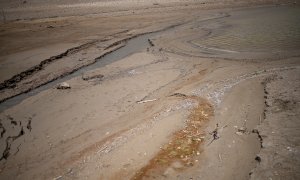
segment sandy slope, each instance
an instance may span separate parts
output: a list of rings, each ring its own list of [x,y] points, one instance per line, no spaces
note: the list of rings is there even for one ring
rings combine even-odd
[[[207,10],[201,3],[196,6],[183,6],[162,1],[169,6],[158,11],[154,9],[140,10],[138,14],[124,13],[119,14],[111,13],[112,17],[101,15],[42,19],[11,22],[1,26],[1,42],[6,43],[1,50],[1,76],[3,80],[28,68],[39,63],[50,55],[54,56],[71,47],[77,48],[16,83],[16,88],[4,88],[1,93],[1,97],[12,94],[46,81],[84,63],[88,64],[109,49],[124,45],[124,42],[111,47],[114,42],[146,32],[153,31],[180,24],[150,39],[152,46],[130,55],[120,60],[68,80],[71,89],[59,90],[53,87],[39,93],[0,113],[0,150],[2,157],[0,164],[0,177],[4,179],[165,179],[281,179],[285,177],[292,179],[299,179],[299,131],[299,57],[256,59],[252,55],[250,60],[244,60],[238,55],[233,58],[205,57],[191,44],[191,40],[207,36],[207,27],[216,29],[225,22],[221,21],[236,10],[216,8],[242,4],[215,4],[214,10]],[[69,8],[82,7],[81,1],[76,1]],[[253,11],[246,9],[239,9],[239,11]],[[27,57],[21,63],[19,58]],[[84,78],[93,77],[89,81]]]

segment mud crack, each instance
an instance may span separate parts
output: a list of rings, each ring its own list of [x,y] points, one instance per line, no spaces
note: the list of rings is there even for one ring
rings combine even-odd
[[[0,90],[2,90],[8,88],[12,88],[16,87],[17,83],[43,69],[49,64],[55,61],[72,54],[76,53],[93,45],[97,42],[99,41],[97,40],[75,47],[71,48],[60,54],[55,56],[53,56],[40,62],[39,64],[32,67],[18,74],[7,80],[6,80],[0,84]]]
[[[18,135],[14,136],[11,136],[7,137],[5,143],[6,141],[6,146],[2,154],[2,157],[0,157],[0,161],[4,160],[2,159],[7,159],[10,155],[10,151],[13,140],[14,141],[25,134],[22,126],[21,129]]]
[[[2,123],[0,123],[1,134],[0,132],[1,136],[1,138],[2,138],[6,131],[6,130]]]
[[[263,148],[263,139],[258,130],[257,129],[253,129],[252,132],[253,133],[257,134],[258,137],[260,141],[260,147]]]
[[[30,131],[32,130],[31,123],[32,118],[30,116],[28,119],[26,127],[22,125],[22,122],[20,121],[15,120],[14,118],[8,115],[3,119],[0,119],[0,123],[1,137],[0,139],[3,146],[2,154],[0,158],[0,161],[5,160],[7,160],[9,156],[13,153],[14,156],[16,154],[20,151],[20,148],[21,144],[20,144],[12,151],[15,151],[14,153],[12,152],[11,153],[13,142],[22,136],[25,135],[25,128],[26,128]],[[16,128],[20,128],[17,132],[16,134]]]

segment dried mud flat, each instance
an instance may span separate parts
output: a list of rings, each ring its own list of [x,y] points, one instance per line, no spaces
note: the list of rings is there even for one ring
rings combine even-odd
[[[272,179],[300,179],[299,119],[300,77],[300,23],[297,17],[300,13],[298,2],[280,1],[203,1],[199,2],[174,0],[170,1],[92,1],[64,1],[55,2],[25,1],[1,1],[3,21],[0,27],[0,72],[1,76],[0,93],[1,104],[0,123],[0,179]]]

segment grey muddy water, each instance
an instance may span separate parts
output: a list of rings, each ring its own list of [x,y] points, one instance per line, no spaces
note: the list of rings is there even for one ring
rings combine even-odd
[[[53,87],[59,83],[60,83],[75,77],[80,76],[85,72],[98,68],[102,67],[108,64],[109,64],[126,57],[130,55],[131,54],[135,53],[147,48],[148,47],[150,47],[148,40],[150,38],[158,34],[160,32],[153,32],[155,33],[151,33],[139,36],[127,41],[125,46],[101,58],[95,63],[89,66],[84,67],[73,73],[48,83],[29,92],[14,97],[3,102],[0,107],[0,112],[19,103],[25,99],[29,97],[37,94],[42,91],[46,90]]]

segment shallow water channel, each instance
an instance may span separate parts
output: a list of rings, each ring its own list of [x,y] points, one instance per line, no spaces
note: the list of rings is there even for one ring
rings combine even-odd
[[[49,89],[60,83],[81,75],[85,72],[102,67],[103,67],[114,62],[122,59],[134,53],[136,53],[145,49],[151,46],[147,40],[157,35],[162,32],[152,32],[154,33],[145,34],[134,38],[127,41],[125,46],[120,48],[113,52],[108,54],[101,58],[96,61],[96,63],[90,65],[82,68],[75,72],[53,81],[39,87],[27,93],[21,94],[12,98],[9,99],[1,103],[0,108],[0,112],[1,112],[8,108],[20,103],[20,102],[29,97],[37,94],[42,91]]]
[[[205,46],[205,51],[209,51],[216,56],[231,58],[241,57],[240,58],[250,57],[254,58],[264,56],[252,56],[253,54],[257,55],[267,55],[286,57],[286,55],[291,56],[296,56],[300,55],[300,7],[294,6],[280,6],[276,7],[267,7],[235,10],[231,12],[229,17],[225,17],[221,19],[212,20],[208,23],[219,23],[226,24],[226,27],[213,29],[211,35],[197,38],[190,42],[193,46],[198,46],[198,52]],[[162,32],[166,33],[166,29],[162,31],[141,35],[127,41],[125,46],[103,57],[98,59],[96,63],[92,64],[62,78],[58,79],[31,91],[17,96],[2,102],[0,106],[0,112],[21,102],[25,99],[38,93],[53,87],[59,83],[63,82],[75,77],[80,76],[87,71],[99,68],[124,58],[132,54],[143,50],[151,46],[147,40],[150,39],[162,33]],[[199,28],[202,28],[200,23]]]

